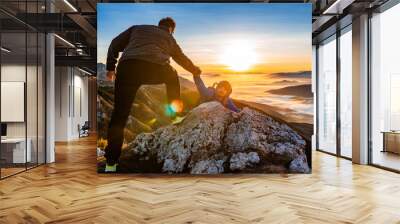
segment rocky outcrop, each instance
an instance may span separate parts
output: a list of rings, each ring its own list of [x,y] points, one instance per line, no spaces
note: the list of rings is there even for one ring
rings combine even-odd
[[[177,124],[164,126],[151,133],[140,133],[123,151],[120,159],[119,168],[121,172],[153,172],[207,174],[213,174],[235,172],[264,173],[275,172],[310,173],[305,153],[306,142],[297,133],[284,123],[279,122],[266,115],[246,107],[239,113],[234,113],[223,107],[219,102],[208,102],[200,105],[189,112],[183,121]]]
[[[260,161],[260,159],[257,153],[256,152],[252,152],[246,153],[238,152],[240,153],[233,154],[230,160],[230,170],[234,171],[235,170],[242,170],[250,166],[250,167],[254,164],[258,164]]]

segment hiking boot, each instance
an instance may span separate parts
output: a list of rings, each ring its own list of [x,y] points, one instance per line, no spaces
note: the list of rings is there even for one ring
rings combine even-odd
[[[184,120],[185,116],[177,116],[172,120],[172,124],[176,124],[180,123]]]
[[[105,169],[105,171],[103,172],[110,173],[115,173],[117,170],[117,165],[119,164],[115,163],[114,165],[110,165],[106,164]]]

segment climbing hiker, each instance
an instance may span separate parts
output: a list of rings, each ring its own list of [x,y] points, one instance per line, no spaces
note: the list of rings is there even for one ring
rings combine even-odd
[[[239,112],[240,110],[236,106],[230,97],[229,97],[232,92],[232,88],[230,83],[229,82],[224,80],[214,84],[212,87],[206,87],[203,81],[200,76],[201,75],[194,74],[193,77],[195,83],[200,95],[203,102],[214,101],[218,101],[224,106],[234,112]]]

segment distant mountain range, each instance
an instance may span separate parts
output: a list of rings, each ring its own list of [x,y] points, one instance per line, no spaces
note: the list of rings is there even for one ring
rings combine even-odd
[[[298,72],[290,72],[274,73],[270,75],[269,76],[269,77],[274,78],[311,78],[311,71],[300,71]]]
[[[311,84],[304,84],[306,85],[302,85],[290,86],[278,89],[271,90],[267,91],[267,92],[279,95],[286,95],[298,97],[311,98],[313,97],[313,94],[311,90]]]
[[[285,80],[287,79],[284,80],[276,81],[272,83],[269,84],[274,85],[287,85],[294,84],[298,83],[298,81],[292,80]]]

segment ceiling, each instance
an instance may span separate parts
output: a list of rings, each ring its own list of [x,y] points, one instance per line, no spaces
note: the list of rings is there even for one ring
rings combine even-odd
[[[2,32],[9,33],[3,38],[10,38],[6,42],[14,42],[11,47],[18,49],[19,45],[23,46],[20,32],[25,32],[26,29],[33,31],[46,32],[55,32],[58,36],[55,41],[56,47],[56,62],[60,65],[67,65],[65,64],[80,66],[95,73],[97,56],[96,53],[96,31],[97,27],[96,6],[98,2],[106,3],[125,2],[187,2],[189,1],[153,0],[155,1],[145,0],[141,1],[137,0],[49,0],[47,6],[45,0],[26,1],[10,0],[1,0],[0,5],[0,21]],[[312,3],[313,7],[313,39],[316,39],[323,34],[339,20],[349,15],[355,15],[360,12],[373,8],[382,4],[385,0],[249,0],[221,0],[217,1],[205,0],[195,1],[198,2],[251,2],[255,3],[259,2],[280,3]]]

